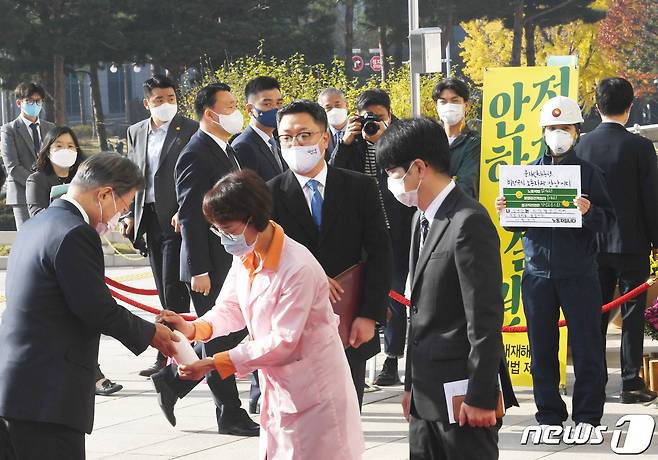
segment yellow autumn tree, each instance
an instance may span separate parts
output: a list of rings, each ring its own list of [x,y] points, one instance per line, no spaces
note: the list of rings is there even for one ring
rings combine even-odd
[[[579,98],[585,112],[589,112],[595,104],[595,89],[599,80],[620,73],[620,64],[612,59],[600,47],[597,40],[600,23],[586,24],[579,20],[566,24],[543,29],[537,28],[535,33],[536,51],[536,62],[538,66],[545,65],[547,57],[553,55],[577,55],[579,63]],[[477,84],[481,85],[485,68],[507,66],[511,58],[513,31],[505,28],[500,20],[490,21],[480,19],[461,24],[468,35],[461,44],[461,55],[464,60],[464,74]],[[610,0],[599,0],[594,4],[595,8],[607,10],[611,2]],[[522,53],[522,65],[526,65],[525,57]]]

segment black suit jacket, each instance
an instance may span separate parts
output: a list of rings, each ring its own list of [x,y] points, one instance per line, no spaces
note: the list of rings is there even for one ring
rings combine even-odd
[[[265,142],[250,125],[230,143],[235,151],[239,162],[242,168],[249,168],[256,172],[263,180],[268,181],[288,169],[287,165],[280,155],[280,149],[277,143],[277,151],[275,154]],[[283,167],[283,171],[279,166],[274,156],[278,155]]]
[[[158,167],[154,177],[155,199],[156,212],[161,229],[165,235],[171,235],[175,232],[171,224],[171,219],[178,209],[174,173],[178,157],[198,128],[199,124],[195,121],[177,114],[170,123],[160,155]],[[150,118],[128,127],[127,139],[128,143],[128,157],[139,166],[144,175],[148,175],[147,166],[148,133],[150,126]],[[133,240],[140,237],[146,230],[142,225],[143,210],[146,191],[141,189],[136,195],[132,206],[131,213],[135,218]]]
[[[218,280],[223,280],[230,269],[232,258],[224,249],[219,238],[210,231],[210,225],[206,220],[202,211],[203,197],[221,178],[235,169],[228,156],[210,136],[199,130],[191,139],[180,156],[176,165],[176,185],[182,240],[180,260],[180,271],[181,281],[189,283],[192,276],[213,272]]]
[[[598,250],[605,253],[625,253],[646,256],[651,247],[658,247],[658,171],[656,153],[651,141],[638,135],[630,133],[618,123],[601,123],[595,130],[581,137],[575,148],[577,156],[603,169],[617,219],[612,222],[608,232],[597,234]]]
[[[361,261],[365,261],[365,276],[362,302],[358,315],[384,324],[391,276],[391,247],[374,181],[364,175],[328,166],[322,213],[322,224],[319,232],[313,222],[310,211],[299,182],[290,170],[268,182],[274,201],[273,220],[282,226],[287,235],[309,249],[322,266],[328,276],[334,277]],[[380,348],[378,333],[372,341],[359,347],[358,352],[365,360],[378,352]]]
[[[378,168],[378,184],[390,226],[389,230],[394,252],[394,262],[397,273],[406,273],[409,262],[408,256],[410,248],[411,232],[411,221],[415,210],[400,203],[387,188],[387,174],[382,168]],[[358,136],[350,146],[340,142],[336,150],[332,164],[336,167],[347,169],[361,173],[365,173],[365,160],[367,148],[367,142]]]
[[[0,328],[0,416],[21,420],[61,424],[78,431],[90,433],[93,428],[95,372],[97,367],[100,333],[114,337],[134,353],[139,354],[147,348],[155,332],[154,325],[132,314],[114,301],[104,281],[104,261],[100,238],[94,229],[84,221],[78,209],[71,203],[58,199],[49,207],[25,223],[18,234],[9,259],[7,278],[7,305]]]
[[[497,232],[486,210],[477,202],[456,188],[447,195],[435,216],[421,254],[418,256],[419,240],[418,223],[420,212],[415,216],[412,248],[410,256],[411,298],[411,318],[406,366],[405,389],[412,391],[413,409],[415,415],[425,420],[448,421],[443,384],[455,380],[470,379],[465,403],[479,408],[494,409],[497,403],[498,374],[501,376],[506,404],[511,405],[516,403],[504,362],[504,351],[501,332],[504,310],[502,292],[502,270]]]

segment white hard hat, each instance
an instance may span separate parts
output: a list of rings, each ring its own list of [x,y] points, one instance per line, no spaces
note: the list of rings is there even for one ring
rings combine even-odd
[[[559,125],[583,123],[583,117],[579,106],[577,102],[569,97],[561,96],[555,96],[547,101],[542,107],[540,115],[540,127]]]

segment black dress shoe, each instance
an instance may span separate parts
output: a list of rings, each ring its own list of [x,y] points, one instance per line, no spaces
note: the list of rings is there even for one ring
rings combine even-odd
[[[178,397],[166,382],[163,376],[155,374],[150,377],[158,397],[157,398],[158,403],[166,418],[172,426],[176,426],[176,418],[174,414],[174,407],[177,401]]]
[[[658,393],[650,390],[646,386],[643,388],[638,390],[626,391],[622,391],[620,395],[620,402],[623,404],[647,403],[652,401],[658,397]]]
[[[108,396],[121,390],[123,387],[122,385],[115,383],[106,378],[102,378],[96,382],[95,389],[95,394],[102,396]]]
[[[249,404],[249,414],[259,414],[260,412],[260,406],[257,399],[254,401],[250,401]]]
[[[229,415],[223,411],[222,415],[218,421],[218,433],[246,437],[257,437],[260,433],[260,426],[250,418],[248,414],[243,409],[239,408],[240,409],[233,409]]]
[[[375,380],[374,384],[378,386],[389,386],[400,385],[401,383],[398,373],[398,359],[388,357],[385,361],[382,370],[378,375]]]
[[[149,377],[156,373],[166,366],[166,360],[156,360],[156,362],[151,366],[147,368],[140,371],[139,374],[140,376]]]

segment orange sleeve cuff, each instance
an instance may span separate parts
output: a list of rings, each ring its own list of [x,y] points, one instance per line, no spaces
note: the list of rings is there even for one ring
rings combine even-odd
[[[216,369],[220,376],[224,379],[231,376],[231,375],[235,374],[236,370],[230,358],[228,350],[223,352],[220,352],[213,355],[214,364]]]
[[[212,335],[212,325],[206,321],[199,319],[196,320],[191,323],[195,328],[193,337],[189,337],[187,338],[193,341],[205,341],[209,340]]]

